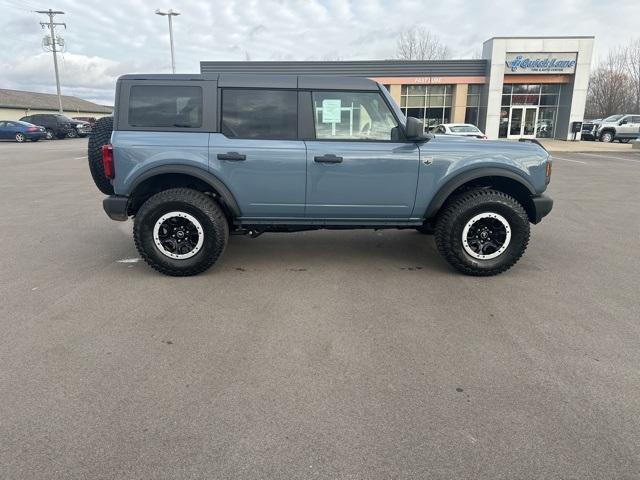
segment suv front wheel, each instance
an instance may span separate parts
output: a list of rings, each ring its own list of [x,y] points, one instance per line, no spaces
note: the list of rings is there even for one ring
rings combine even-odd
[[[613,142],[615,138],[614,133],[609,131],[604,131],[600,136],[600,141],[602,142],[609,143]]]
[[[148,265],[164,274],[174,276],[189,276],[198,274],[206,270],[215,263],[226,247],[229,233],[228,223],[220,207],[214,199],[198,191],[185,188],[177,188],[160,192],[151,197],[141,206],[134,220],[134,238],[137,250]]]
[[[461,194],[448,203],[439,217],[436,226],[435,238],[437,247],[442,256],[455,268],[465,274],[476,276],[489,276],[498,274],[507,270],[517,262],[523,254],[528,244],[530,233],[529,219],[522,205],[512,197],[502,192],[489,189],[476,189]]]

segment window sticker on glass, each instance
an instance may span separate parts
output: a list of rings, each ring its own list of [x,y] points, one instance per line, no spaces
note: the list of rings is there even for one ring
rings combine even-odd
[[[322,102],[322,123],[340,123],[341,119],[341,99],[324,99]]]

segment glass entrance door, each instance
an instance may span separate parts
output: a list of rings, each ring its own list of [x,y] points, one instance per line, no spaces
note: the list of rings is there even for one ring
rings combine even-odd
[[[538,107],[512,107],[509,120],[508,134],[508,138],[535,138],[537,125]]]

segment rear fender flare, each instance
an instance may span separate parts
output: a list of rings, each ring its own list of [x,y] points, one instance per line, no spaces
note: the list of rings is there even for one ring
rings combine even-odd
[[[211,173],[200,168],[187,165],[171,164],[173,165],[163,165],[151,168],[137,177],[128,190],[130,194],[135,191],[137,187],[145,181],[156,176],[166,174],[180,174],[192,176],[201,180],[211,186],[220,196],[222,200],[228,207],[235,218],[241,216],[241,211],[235,197],[229,189],[218,177]]]

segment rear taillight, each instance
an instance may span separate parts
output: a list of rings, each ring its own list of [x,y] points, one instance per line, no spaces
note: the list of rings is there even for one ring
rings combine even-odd
[[[107,144],[102,146],[102,156],[103,168],[105,176],[110,179],[113,179],[115,175],[114,167],[113,154],[113,148],[111,144]]]

